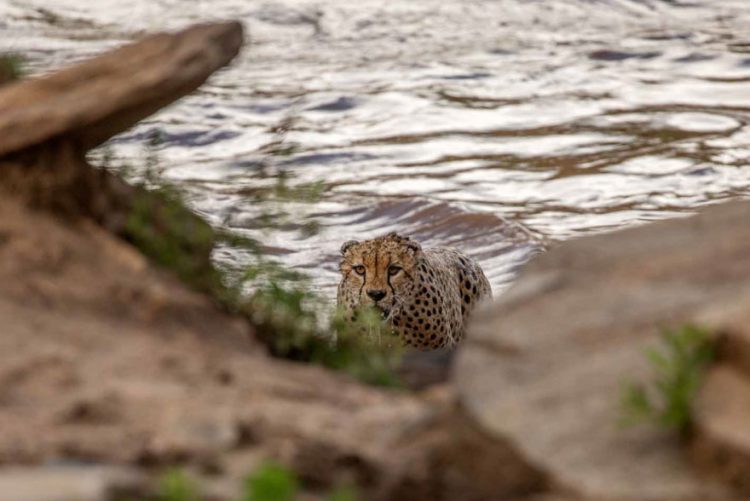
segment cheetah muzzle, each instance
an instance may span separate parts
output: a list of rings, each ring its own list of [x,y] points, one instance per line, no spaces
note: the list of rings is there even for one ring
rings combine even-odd
[[[444,248],[424,249],[413,239],[394,233],[362,242],[348,241],[342,245],[340,269],[342,277],[338,287],[337,302],[352,322],[359,308],[377,307],[395,335],[399,336],[406,345],[425,350],[456,346],[464,336],[466,320],[476,305],[492,296],[491,287],[478,263],[455,249]]]

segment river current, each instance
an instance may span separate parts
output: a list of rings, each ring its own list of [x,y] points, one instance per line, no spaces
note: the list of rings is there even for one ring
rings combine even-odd
[[[747,0],[471,0],[354,1],[146,0],[0,0],[0,51],[24,54],[31,74],[49,71],[149,33],[217,19],[241,19],[247,30],[247,45],[236,61],[195,93],[114,139],[109,147],[119,164],[143,165],[149,139],[158,133],[158,177],[183,189],[191,206],[215,224],[259,239],[282,263],[309,273],[323,292],[333,295],[339,247],[343,241],[397,231],[417,237],[426,246],[455,245],[480,260],[496,292],[509,284],[519,266],[540,250],[571,238],[692,213],[700,206],[747,195],[750,189],[750,7]],[[271,214],[288,213],[277,229],[262,229],[257,221],[269,215],[267,204],[257,204],[255,192],[283,171],[290,186],[322,182],[322,195],[315,200],[274,203]],[[247,255],[224,247],[215,253],[219,263],[241,265]],[[315,220],[320,230],[311,236],[304,230]]]

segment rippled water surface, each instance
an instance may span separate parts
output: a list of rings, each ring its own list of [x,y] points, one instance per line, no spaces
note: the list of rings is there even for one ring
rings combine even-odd
[[[159,130],[164,140],[158,151],[162,177],[186,189],[194,207],[216,223],[258,237],[287,264],[309,270],[326,293],[334,290],[339,243],[395,230],[417,236],[425,245],[456,245],[480,259],[496,290],[506,285],[519,265],[540,249],[561,240],[690,212],[698,206],[747,194],[750,184],[750,2],[743,0],[459,0],[365,1],[135,0],[0,0],[0,49],[27,54],[33,72],[42,72],[120,44],[147,31],[177,28],[196,21],[236,18],[246,23],[249,43],[237,61],[197,92],[116,139],[113,145],[116,158],[138,164],[149,134]],[[294,223],[273,231],[258,230],[257,219],[266,210],[255,203],[251,192],[281,169],[291,174],[292,184],[325,181],[323,197],[314,203],[288,203],[276,208],[290,212],[301,225],[313,217],[321,223],[321,232],[307,238]],[[244,257],[226,248],[216,254],[221,262],[241,261]]]

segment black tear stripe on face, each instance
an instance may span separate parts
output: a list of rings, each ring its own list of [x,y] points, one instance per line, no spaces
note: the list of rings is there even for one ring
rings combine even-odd
[[[390,264],[391,264],[391,260],[389,258],[386,268],[386,274],[387,284],[388,286],[391,291],[392,297],[395,303],[395,291],[391,283],[391,276],[388,270],[389,270]]]
[[[365,271],[363,275],[361,275],[362,280],[362,284],[359,290],[358,296],[361,302],[361,297],[362,291],[366,283],[366,268]]]
[[[378,265],[379,257],[379,250],[376,250],[375,253],[375,277],[377,280],[379,273],[379,269]]]

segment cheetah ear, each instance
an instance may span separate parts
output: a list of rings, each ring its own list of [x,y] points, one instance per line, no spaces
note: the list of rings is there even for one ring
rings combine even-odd
[[[349,240],[342,245],[340,251],[342,255],[344,255],[350,247],[359,243],[358,241],[354,240]]]
[[[415,255],[419,255],[422,251],[422,249],[420,243],[408,237],[407,236],[404,240],[404,245],[405,243],[406,247],[413,251]]]
[[[389,232],[385,237],[386,239],[390,239],[394,240],[399,243],[403,244],[409,249],[413,251],[416,256],[422,251],[421,245],[415,240],[410,237],[400,235],[396,232]]]

